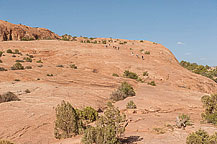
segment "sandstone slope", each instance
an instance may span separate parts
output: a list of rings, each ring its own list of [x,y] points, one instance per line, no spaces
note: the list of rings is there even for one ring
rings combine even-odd
[[[27,41],[29,42],[18,41],[0,42],[0,51],[5,51],[10,48],[11,50],[19,49],[22,54],[15,57],[10,54],[6,53],[0,58],[3,62],[0,66],[9,70],[0,72],[0,92],[13,91],[22,101],[3,103],[0,104],[0,138],[12,140],[18,144],[59,143],[79,143],[80,137],[64,140],[56,140],[53,134],[55,115],[55,107],[63,100],[69,101],[75,107],[91,106],[95,108],[103,108],[112,91],[119,86],[121,82],[126,81],[133,85],[137,93],[135,97],[125,99],[116,103],[122,112],[126,113],[130,121],[125,136],[136,143],[159,144],[171,144],[175,143],[184,144],[186,136],[191,132],[201,127],[212,133],[216,128],[211,125],[205,124],[200,124],[201,119],[200,114],[203,111],[200,99],[205,93],[217,93],[217,84],[208,78],[195,74],[181,67],[172,53],[162,45],[147,41],[142,42],[133,40],[111,39],[96,38],[92,41],[98,41],[107,40],[106,44],[80,43],[85,38],[77,38],[76,41],[60,41],[56,40],[46,41]],[[185,113],[190,114],[195,125],[184,130],[175,129],[175,130],[166,129],[164,134],[157,134],[152,130],[155,128],[164,128],[166,124],[174,125],[175,117],[181,113]],[[25,54],[34,55],[33,62],[27,62],[21,63],[25,66],[32,66],[32,69],[18,70],[10,70],[10,67],[14,64],[16,60],[21,60],[28,55]],[[142,83],[126,78],[122,77],[124,70],[129,70],[138,74],[146,83]],[[132,99],[137,105],[138,109],[134,112],[125,110],[126,103]],[[146,84],[154,79],[157,85],[155,88]],[[79,69],[74,69],[70,68],[71,63],[77,65]],[[148,71],[149,75],[144,77],[142,75],[144,71]],[[115,77],[111,75],[116,72],[121,77]],[[151,52],[146,55],[141,49]],[[25,93],[25,89],[29,89],[32,93]],[[39,59],[44,63],[36,63]],[[53,77],[47,76],[47,74],[53,74]],[[63,67],[57,67],[57,65],[63,65]],[[21,81],[13,81],[18,78]],[[144,55],[144,60],[140,57]],[[138,59],[135,55],[138,54]]]

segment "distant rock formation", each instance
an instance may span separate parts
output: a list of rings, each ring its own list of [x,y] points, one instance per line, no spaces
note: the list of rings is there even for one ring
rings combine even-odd
[[[57,40],[55,39],[60,39],[60,36],[59,36],[51,31],[47,29],[43,28],[35,28],[19,24],[18,25],[14,24],[1,20],[0,21],[0,41],[18,40],[46,40],[52,39]]]

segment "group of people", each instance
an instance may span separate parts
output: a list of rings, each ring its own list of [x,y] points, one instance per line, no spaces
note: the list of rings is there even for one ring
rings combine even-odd
[[[143,55],[141,56],[142,60],[144,60],[144,56]],[[131,55],[134,56],[134,54],[135,53],[131,52]],[[140,55],[136,54],[136,57],[139,58],[139,56]]]

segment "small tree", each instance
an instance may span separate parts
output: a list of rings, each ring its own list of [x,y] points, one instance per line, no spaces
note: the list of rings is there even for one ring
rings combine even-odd
[[[130,70],[125,70],[124,75],[123,76],[127,78],[136,79],[138,79],[138,75],[135,73],[128,71]]]
[[[102,116],[98,119],[96,123],[96,127],[91,127],[86,130],[84,135],[82,139],[82,142],[85,144],[119,144],[121,135],[123,134],[127,125],[126,121],[126,117],[125,115],[121,115],[119,110],[112,105],[113,104],[109,102],[107,105],[107,108],[104,113],[104,116]]]
[[[58,105],[56,109],[56,117],[54,133],[55,134],[55,138],[59,139],[64,138],[69,138],[78,134],[79,134],[79,128],[78,123],[79,119],[75,109],[74,109],[70,103],[63,101],[62,101],[61,105]]]
[[[216,125],[217,125],[217,94],[214,94],[210,96],[207,95],[202,97],[201,100],[205,109],[205,112],[201,114],[202,118],[204,118],[208,123],[212,123]]]
[[[200,129],[200,130],[197,131],[192,133],[188,136],[186,140],[186,144],[216,144],[217,142],[217,133],[213,134],[215,135],[209,136],[209,134],[205,131]]]
[[[24,68],[21,63],[17,62],[11,67],[11,70],[23,70]]]

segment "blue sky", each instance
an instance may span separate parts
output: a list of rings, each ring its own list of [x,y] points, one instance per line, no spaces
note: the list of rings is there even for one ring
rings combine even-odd
[[[19,24],[19,23],[36,27],[44,27],[50,29],[60,35],[67,33],[76,36],[101,37],[108,37],[128,39],[148,40],[160,43],[170,49],[179,60],[185,60],[202,64],[207,64],[212,66],[217,65],[217,0],[0,0],[0,19],[10,21],[8,22]]]

